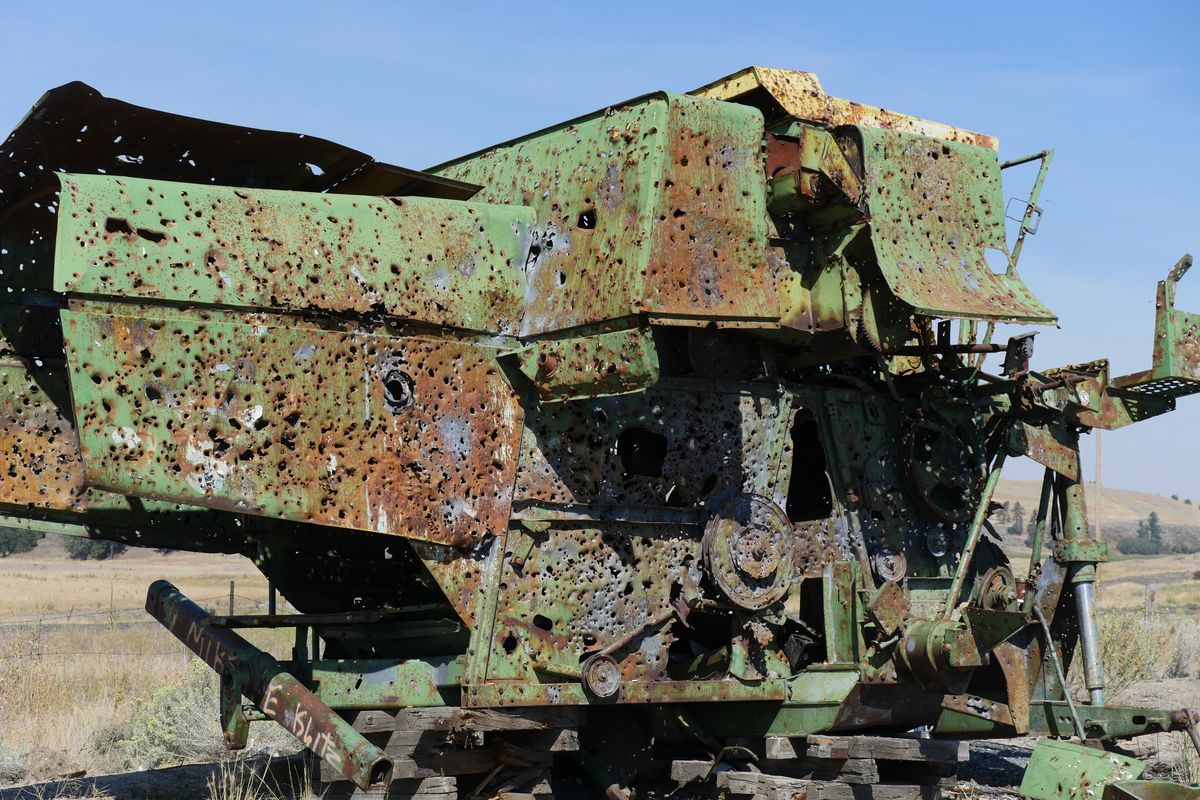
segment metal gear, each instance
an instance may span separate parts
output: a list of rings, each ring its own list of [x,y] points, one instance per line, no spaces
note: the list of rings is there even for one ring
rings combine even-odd
[[[781,599],[787,592],[795,566],[795,530],[783,511],[771,501],[755,496],[740,496],[730,500],[721,506],[706,527],[702,544],[707,571],[714,584],[729,601],[746,610],[760,610]]]

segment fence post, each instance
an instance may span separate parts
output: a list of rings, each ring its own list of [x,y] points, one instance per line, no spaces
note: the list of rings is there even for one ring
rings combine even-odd
[[[235,611],[235,580],[230,580],[229,597],[229,610],[228,612],[229,616],[233,616]]]

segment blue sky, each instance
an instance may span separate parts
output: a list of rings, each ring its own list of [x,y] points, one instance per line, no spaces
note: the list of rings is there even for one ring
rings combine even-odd
[[[14,125],[43,90],[78,78],[120,99],[185,114],[328,137],[403,166],[420,167],[655,89],[687,90],[753,63],[814,71],[832,94],[999,135],[1004,159],[1054,146],[1057,152],[1042,201],[1046,213],[1040,232],[1026,247],[1021,270],[1028,283],[1060,315],[1062,328],[1039,335],[1035,365],[1045,367],[1109,356],[1118,375],[1149,365],[1155,283],[1184,251],[1200,252],[1200,147],[1200,69],[1195,44],[1200,7],[1189,3],[986,4],[905,3],[542,3],[226,2],[160,3],[45,2],[10,5],[0,52],[0,128]],[[1199,396],[1182,400],[1176,413],[1104,436],[1105,485],[1200,497],[1200,480],[1188,454],[1200,441]],[[1200,311],[1200,273],[1184,280],[1179,305]],[[1005,194],[1024,197],[1031,174],[1016,175]],[[1014,465],[1016,476],[1034,477],[1038,470]]]

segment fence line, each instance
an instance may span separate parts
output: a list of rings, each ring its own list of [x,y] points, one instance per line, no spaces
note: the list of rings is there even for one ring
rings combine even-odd
[[[44,622],[60,622],[83,618],[105,617],[136,613],[146,614],[145,606],[136,606],[111,609],[50,614],[14,619],[0,619],[0,627],[8,627],[38,624]],[[218,612],[227,608],[228,594],[215,597],[195,599],[197,605],[215,607]],[[266,608],[269,604],[264,600],[258,600],[238,595],[234,595],[240,606],[258,609]]]

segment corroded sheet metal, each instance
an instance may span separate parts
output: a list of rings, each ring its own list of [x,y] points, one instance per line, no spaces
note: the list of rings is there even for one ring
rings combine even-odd
[[[541,234],[527,268],[526,318],[521,333],[539,334],[646,312],[676,318],[774,321],[779,316],[773,281],[762,278],[767,264],[767,222],[761,153],[762,119],[757,109],[685,96],[656,94],[436,168],[438,174],[483,185],[480,197],[490,202],[528,205],[536,210]]]
[[[0,470],[0,503],[39,508],[72,509],[79,503],[84,493],[84,469],[72,421],[63,415],[45,388],[23,360],[11,358],[0,363],[0,451],[3,455],[4,468]],[[66,372],[60,366],[53,375],[49,369],[38,370],[37,375],[42,384],[51,385],[53,391],[66,393]]]
[[[519,507],[531,505],[558,507],[565,511],[574,506],[611,506],[625,509],[670,507],[677,510],[704,507],[706,501],[741,493],[764,496],[780,502],[782,459],[788,450],[789,397],[776,386],[677,380],[661,382],[643,394],[600,398],[586,402],[543,405],[528,415],[515,497]]]
[[[219,187],[92,175],[64,175],[54,283],[57,291],[260,308],[313,309],[330,312],[381,313],[405,319],[477,331],[515,333],[523,310],[523,263],[533,214],[529,210],[427,198],[382,198]]]
[[[57,188],[56,172],[94,172],[159,180],[183,180],[206,184],[282,188],[315,192],[336,191],[352,182],[362,194],[420,194],[462,199],[470,197],[477,188],[375,161],[366,153],[317,137],[203,120],[142,107],[104,96],[91,86],[75,81],[46,92],[0,147],[0,207],[23,202],[32,196],[48,195]]]
[[[123,493],[339,527],[374,531],[462,546],[507,525],[521,413],[488,348],[449,340],[392,337],[303,326],[276,316],[173,311],[146,307],[77,302],[63,316],[74,401],[87,477],[90,484]]]
[[[862,126],[863,154],[872,239],[881,271],[892,292],[919,313],[931,316],[1044,323],[1055,323],[1056,317],[1028,288],[1015,272],[1008,274],[994,272],[984,251],[995,250],[1005,265],[1007,261],[1000,169],[994,153],[980,147]]]
[[[814,73],[763,67],[749,67],[723,79],[695,90],[692,94],[726,100],[743,99],[758,89],[765,90],[783,112],[794,119],[832,126],[862,125],[893,130],[985,147],[995,150],[999,147],[995,137],[827,95]]]
[[[473,629],[484,594],[492,592],[487,578],[495,577],[503,547],[501,537],[484,538],[468,549],[422,541],[412,541],[411,546],[451,605],[467,627]]]
[[[608,648],[620,666],[623,681],[665,679],[668,647],[674,639],[668,625],[675,617],[671,600],[692,565],[693,579],[698,580],[699,541],[663,530],[633,536],[634,531],[574,527],[553,529],[536,536],[536,544],[506,561],[502,580],[507,589],[499,596],[487,678],[500,680],[523,676],[523,668],[569,676],[578,674],[582,657]]]
[[[659,378],[659,360],[651,331],[647,328],[635,328],[566,339],[555,339],[538,342],[515,353],[521,372],[533,382],[543,403],[640,391],[654,384]]]

